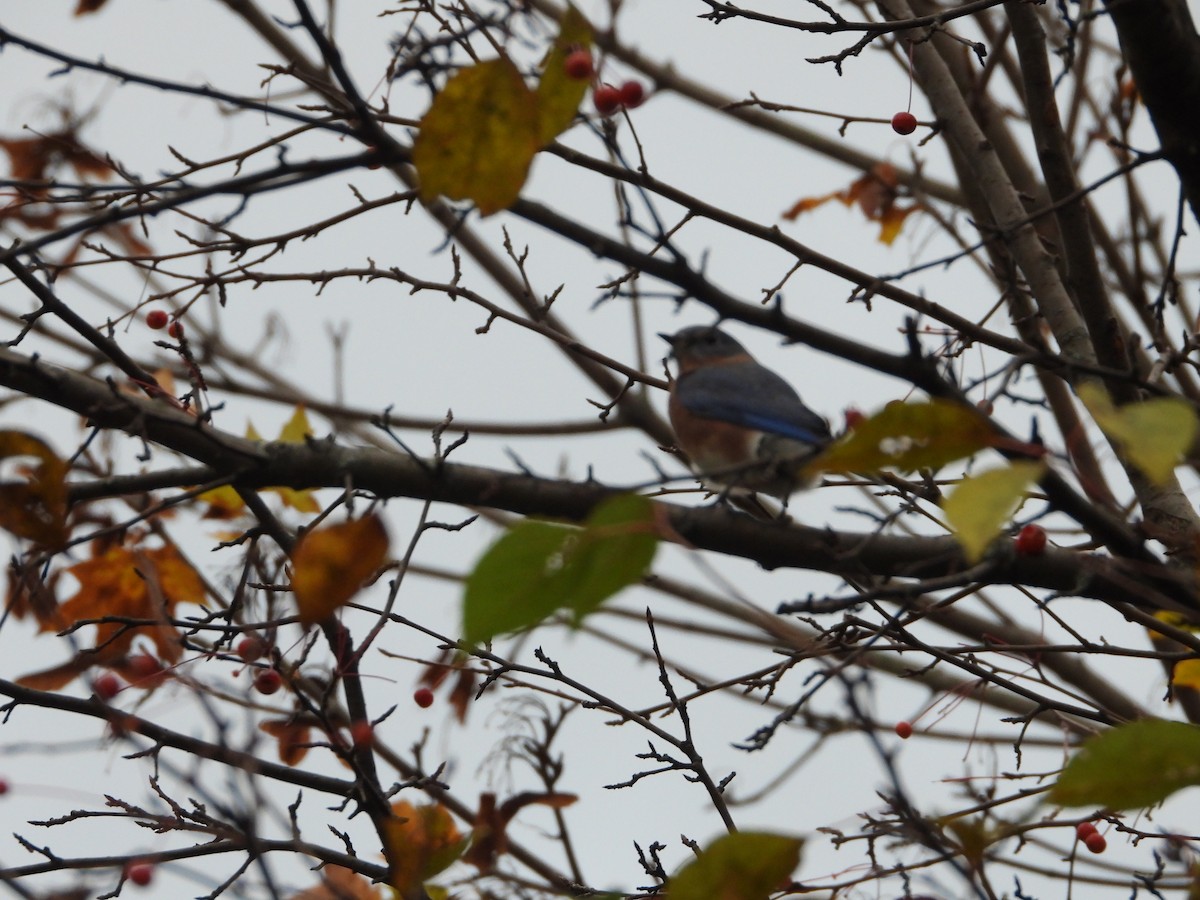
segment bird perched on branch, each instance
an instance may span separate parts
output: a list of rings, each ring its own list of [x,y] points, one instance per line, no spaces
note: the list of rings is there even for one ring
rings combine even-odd
[[[791,493],[808,486],[799,469],[833,440],[827,421],[804,405],[796,391],[780,375],[758,363],[738,341],[714,326],[692,326],[671,335],[659,334],[671,347],[671,355],[678,363],[678,374],[670,386],[669,416],[679,445],[702,480],[736,490],[767,493],[785,500]]]

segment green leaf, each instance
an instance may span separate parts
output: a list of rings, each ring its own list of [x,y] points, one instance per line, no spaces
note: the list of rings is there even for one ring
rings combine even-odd
[[[723,836],[712,843],[669,881],[670,900],[764,900],[788,879],[798,864],[803,843],[802,839],[767,833],[739,832]]]
[[[573,5],[568,4],[560,25],[560,32],[544,62],[543,73],[537,89],[537,101],[540,141],[544,147],[571,125],[589,86],[587,79],[573,79],[567,75],[564,66],[567,55],[575,48],[590,48],[592,44],[592,33],[586,20]]]
[[[961,481],[951,494],[943,500],[942,509],[948,522],[953,528],[968,562],[975,563],[982,557],[986,549],[1015,511],[1030,484],[1040,478],[1044,470],[1044,464],[1033,462],[1016,462],[1001,468],[987,471]]]
[[[1182,788],[1200,784],[1200,728],[1189,724],[1158,719],[1144,719],[1115,728],[1088,740],[1068,763],[1049,795],[1050,802],[1069,807],[1100,807],[1113,810],[1142,808],[1156,804]]]
[[[969,456],[993,444],[993,430],[985,418],[972,408],[948,401],[935,399],[927,401],[907,403],[893,400],[882,410],[859,424],[846,436],[805,465],[805,471],[811,474],[826,472],[868,473],[888,468],[909,471],[921,468],[938,468],[955,460]]]
[[[1116,408],[1100,386],[1090,383],[1079,384],[1077,393],[1101,429],[1119,445],[1129,460],[1153,482],[1160,485],[1169,480],[1175,468],[1194,443],[1200,423],[1190,403],[1178,398],[1157,398]]]
[[[473,201],[483,216],[507,208],[515,201],[525,181],[534,155],[541,146],[538,103],[514,64],[506,58],[485,61],[463,69],[450,78],[420,122],[420,131],[413,146],[413,162],[419,177],[421,199],[427,203],[439,196]]]
[[[620,495],[599,504],[581,528],[528,520],[517,524],[488,549],[467,578],[463,606],[463,634],[467,643],[481,643],[499,634],[531,627],[561,608],[571,609],[577,622],[621,589],[640,580],[652,561],[658,546],[653,507],[648,499],[635,495]]]

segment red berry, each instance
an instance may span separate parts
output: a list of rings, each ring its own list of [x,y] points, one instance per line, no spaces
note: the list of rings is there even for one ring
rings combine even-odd
[[[167,330],[169,336],[178,339],[182,337],[183,333],[183,326],[182,322],[176,320],[171,322]]]
[[[909,721],[901,721],[897,722],[894,729],[896,734],[902,739],[906,740],[912,736],[913,732],[913,726]]]
[[[621,104],[621,95],[618,89],[609,85],[602,85],[593,90],[593,103],[598,112],[604,115],[608,115],[616,111]]]
[[[150,863],[139,862],[126,864],[125,873],[126,878],[135,885],[141,887],[147,886],[151,883],[153,875],[153,867]]]
[[[7,794],[10,788],[9,782],[6,779],[0,778],[0,795]]]
[[[146,314],[145,318],[146,326],[157,331],[167,326],[169,319],[168,313],[160,309],[153,309]]]
[[[1090,821],[1080,822],[1076,827],[1076,835],[1078,840],[1085,841],[1092,835],[1097,833],[1097,827]]]
[[[637,81],[632,80],[624,82],[619,90],[619,95],[620,103],[627,108],[634,108],[638,106],[643,102],[645,95],[645,91],[643,85]]]
[[[564,61],[564,69],[568,77],[577,80],[588,80],[593,76],[594,71],[591,53],[585,49],[577,49],[568,54]]]
[[[1040,556],[1046,551],[1047,539],[1044,529],[1035,524],[1030,524],[1021,528],[1016,538],[1015,545],[1017,554],[1023,556]]]
[[[373,738],[373,728],[370,722],[363,720],[356,720],[350,724],[350,735],[353,745],[358,748],[368,747],[372,744]]]
[[[917,119],[911,112],[903,111],[895,114],[891,121],[892,128],[897,134],[906,135],[913,133],[916,129],[917,125]]]
[[[266,653],[266,646],[264,641],[260,638],[253,636],[248,636],[239,641],[236,648],[236,653],[245,663],[251,663],[261,658]]]
[[[273,669],[265,669],[257,674],[254,681],[254,686],[257,691],[265,695],[270,695],[275,693],[282,687],[282,679],[278,672]]]
[[[105,701],[111,700],[119,693],[122,688],[121,683],[117,677],[110,673],[105,673],[97,677],[92,684],[92,688],[97,697]]]
[[[419,706],[423,708],[428,708],[434,703],[434,694],[428,687],[423,687],[416,690],[413,695],[414,702]]]
[[[125,675],[140,687],[146,688],[155,686],[163,680],[164,667],[159,660],[150,654],[140,653],[131,656],[127,659]]]
[[[1097,832],[1090,835],[1084,840],[1085,845],[1089,851],[1095,854],[1103,853],[1106,850],[1107,844],[1105,836]]]
[[[858,427],[866,418],[865,414],[853,407],[849,407],[844,412],[845,427],[846,431],[851,431]]]

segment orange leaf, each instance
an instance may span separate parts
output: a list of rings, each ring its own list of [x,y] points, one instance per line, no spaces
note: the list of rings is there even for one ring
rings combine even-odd
[[[350,600],[360,589],[364,581],[380,567],[386,558],[389,543],[387,534],[379,516],[373,515],[362,519],[351,521],[310,532],[304,536],[292,554],[293,569],[292,582],[301,622],[310,625],[324,620]]]
[[[49,691],[59,691],[94,664],[94,658],[88,658],[83,654],[79,654],[65,663],[43,670],[19,677],[15,681],[20,685],[34,690]]]
[[[84,620],[109,618],[119,620],[98,622],[96,626],[97,645],[92,657],[93,664],[110,662],[125,657],[137,635],[148,636],[154,643],[160,657],[172,663],[177,662],[182,652],[179,635],[169,620],[179,602],[202,604],[206,593],[200,577],[172,545],[152,550],[111,546],[97,556],[73,566],[68,570],[80,584],[79,590],[59,607],[55,615],[43,626],[43,630],[62,629]],[[139,620],[153,623],[140,625]]]
[[[784,219],[793,220],[800,215],[835,199],[848,206],[856,205],[869,220],[879,222],[881,226],[879,240],[889,246],[898,235],[908,215],[923,208],[918,202],[905,207],[897,205],[899,180],[895,167],[887,163],[878,163],[844,189],[822,196],[803,198],[782,214]]]
[[[267,720],[259,724],[260,730],[277,739],[279,759],[286,765],[295,766],[301,762],[311,748],[311,730],[309,725],[291,720]]]
[[[56,455],[45,442],[29,434],[18,431],[0,431],[0,461],[24,457],[36,460],[36,465],[24,467],[25,480],[0,482],[0,526],[18,536],[55,549],[61,548],[66,539],[67,500],[65,482],[67,464]]]
[[[446,868],[461,856],[466,844],[450,813],[441,804],[429,804],[417,807],[404,800],[392,806],[393,817],[386,822],[386,845],[384,849],[390,872],[389,883],[404,899],[425,897],[421,884]]]
[[[378,888],[374,887],[367,879],[349,869],[334,865],[327,865],[321,870],[322,881],[320,885],[303,891],[292,896],[289,900],[381,900],[382,896]]]

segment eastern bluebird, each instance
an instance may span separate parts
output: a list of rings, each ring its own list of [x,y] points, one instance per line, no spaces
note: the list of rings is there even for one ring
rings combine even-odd
[[[680,448],[690,457],[694,469],[706,480],[730,487],[770,494],[783,499],[806,485],[798,469],[833,439],[826,421],[804,405],[796,391],[779,375],[755,361],[740,343],[714,326],[692,326],[671,335],[658,335],[669,343],[680,372],[670,386],[669,416]]]

